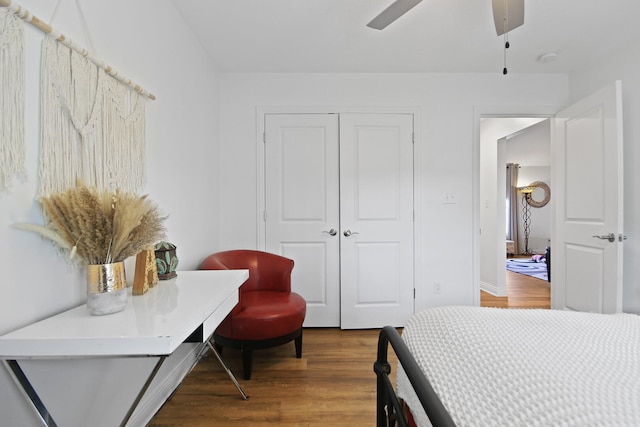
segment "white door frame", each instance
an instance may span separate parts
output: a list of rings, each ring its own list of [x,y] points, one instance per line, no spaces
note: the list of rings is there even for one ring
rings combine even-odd
[[[472,191],[472,230],[474,230],[472,237],[472,275],[471,279],[473,286],[473,304],[479,307],[480,303],[480,210],[480,143],[481,118],[485,117],[493,117],[508,118],[529,117],[552,118],[563,107],[533,107],[511,106],[476,106],[474,109],[472,161],[473,190]],[[555,216],[555,209],[553,209],[551,214]],[[552,234],[552,247],[554,237]]]
[[[422,222],[419,208],[421,208],[419,186],[421,181],[422,137],[421,107],[365,107],[331,106],[316,107],[312,106],[257,106],[256,111],[256,170],[257,174],[256,185],[257,202],[256,207],[256,219],[257,223],[256,248],[263,251],[266,247],[264,213],[266,208],[265,191],[265,157],[264,132],[265,114],[319,114],[362,113],[391,114],[414,114],[414,184],[413,188],[414,206],[414,287],[415,291],[414,302],[414,311],[420,310],[419,303],[423,297],[424,287],[420,286],[423,273],[420,262],[422,252],[419,238],[422,234]]]

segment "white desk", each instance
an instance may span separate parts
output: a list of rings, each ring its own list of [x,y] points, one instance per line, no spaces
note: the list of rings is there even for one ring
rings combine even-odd
[[[116,356],[120,357],[159,356],[159,362],[121,425],[125,425],[164,359],[186,340],[205,342],[238,301],[238,289],[248,277],[248,270],[204,271],[179,271],[176,278],[160,282],[142,297],[129,295],[127,305],[123,311],[105,316],[93,316],[88,313],[85,304],[4,335],[0,337],[0,356],[24,391],[46,425],[56,425],[19,366],[18,360],[42,358],[74,358]]]

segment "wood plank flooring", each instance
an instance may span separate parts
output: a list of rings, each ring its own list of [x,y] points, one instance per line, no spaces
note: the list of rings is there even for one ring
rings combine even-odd
[[[278,347],[254,352],[254,366],[251,381],[242,380],[241,360],[240,353],[232,349],[225,349],[223,357],[250,398],[245,402],[212,353],[204,358],[185,379],[174,395],[152,419],[149,427],[207,426],[375,426],[375,397],[376,378],[373,369],[377,348],[378,330],[340,330],[336,328],[306,328],[303,337],[303,358],[296,359],[293,342]],[[390,361],[395,373],[396,359],[390,355]]]
[[[481,306],[509,308],[550,308],[550,284],[546,281],[510,271],[506,271],[506,281],[508,292],[508,297],[497,297],[483,291],[481,291]]]
[[[293,342],[271,349],[255,351],[252,380],[242,381],[240,352],[226,348],[223,356],[250,398],[245,402],[213,355],[206,356],[184,380],[171,399],[167,402],[150,422],[149,427],[259,426],[347,426],[354,427],[375,425],[375,392],[376,378],[373,371],[379,330],[340,330],[336,328],[308,328],[304,330],[302,359],[296,359]],[[521,308],[549,308],[549,284],[544,281],[515,273],[507,272],[508,297],[497,298],[483,292],[481,296],[481,306]],[[397,363],[395,357],[390,355],[393,376]]]

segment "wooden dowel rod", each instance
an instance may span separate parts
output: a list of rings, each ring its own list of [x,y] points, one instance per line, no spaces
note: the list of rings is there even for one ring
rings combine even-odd
[[[106,72],[111,76],[126,85],[130,87],[142,95],[152,100],[157,99],[154,95],[150,93],[137,84],[122,76],[111,67],[105,64],[101,61],[93,57],[87,50],[82,48],[62,34],[57,32],[47,23],[35,16],[25,9],[9,0],[0,0],[0,7],[6,7],[16,15],[25,21],[31,24],[46,34],[50,34],[56,37],[57,40],[69,48],[74,50],[81,54]]]

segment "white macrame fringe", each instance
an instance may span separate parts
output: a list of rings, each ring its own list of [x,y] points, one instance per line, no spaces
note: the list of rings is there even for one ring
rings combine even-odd
[[[24,40],[23,21],[6,8],[0,8],[0,192],[8,190],[11,186],[13,177],[17,176],[24,181],[26,179],[25,158],[24,123]]]
[[[143,188],[145,181],[145,103],[142,96],[110,76],[103,70],[77,52],[59,43],[51,36],[46,36],[42,45],[41,98],[42,112],[39,195],[45,196],[74,187],[80,178],[85,185],[96,187],[101,190],[111,190],[116,187],[124,191],[137,192]]]

